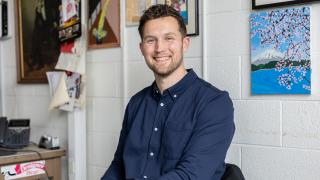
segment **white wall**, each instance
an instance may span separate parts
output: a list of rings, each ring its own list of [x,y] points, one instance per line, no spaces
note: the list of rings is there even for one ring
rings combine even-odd
[[[122,83],[123,82],[122,75],[122,71],[121,48],[112,48],[114,49],[94,50],[90,50],[87,54],[87,72],[88,76],[87,83],[88,87],[87,90],[87,121],[88,135],[87,139],[88,169],[88,179],[99,179],[109,163],[112,159],[118,139],[118,136],[122,121],[123,105]]]
[[[200,5],[200,36],[192,37],[192,44],[185,56],[187,67],[193,67],[199,76],[206,77],[209,82],[218,87],[229,91],[234,103],[235,109],[236,133],[227,157],[227,162],[232,162],[240,166],[248,180],[281,179],[281,180],[316,179],[320,176],[319,166],[320,158],[320,101],[320,83],[319,74],[320,42],[319,38],[320,18],[320,4],[312,4],[311,36],[312,80],[312,95],[260,96],[250,96],[250,86],[249,15],[251,11],[251,0],[200,0],[205,6]],[[132,95],[144,87],[150,85],[153,80],[153,75],[145,64],[138,47],[139,39],[137,26],[124,26],[124,3],[121,4],[122,16],[121,48],[89,50],[87,54],[87,127],[88,179],[97,180],[105,171],[112,159],[117,143],[125,105]],[[16,85],[16,67],[15,36],[8,40],[0,41],[0,60],[2,64],[1,70],[3,75],[1,85],[4,95],[4,114],[11,118],[32,118],[32,135],[31,139],[37,142],[41,134],[46,132],[59,135],[62,140],[62,144],[67,144],[67,114],[58,111],[48,112],[47,107],[49,100],[48,85]],[[10,11],[10,22],[13,22],[13,11]],[[64,178],[66,179],[66,168],[64,168]],[[204,30],[202,24],[203,18],[205,23]],[[206,50],[203,55],[203,43]],[[204,32],[206,36],[203,42]]]
[[[319,26],[320,4],[312,4],[311,36],[312,40],[311,54],[312,58],[312,95],[254,96],[250,95],[250,70],[249,15],[251,11],[251,0],[204,0],[206,10],[200,4],[200,20],[205,19],[205,30],[200,25],[200,36],[193,37],[191,48],[185,56],[185,61],[188,67],[193,67],[199,76],[206,77],[209,82],[218,87],[229,91],[234,103],[235,111],[236,133],[232,144],[227,156],[227,161],[234,163],[241,167],[247,180],[277,179],[282,180],[305,179],[317,179],[320,175],[318,162],[320,161],[320,110],[319,60],[317,61],[320,55],[319,48],[320,44],[319,37]],[[103,124],[104,129],[93,130],[92,135],[92,144],[89,143],[89,157],[91,164],[89,162],[89,177],[95,179],[101,176],[111,161],[115,149],[120,128],[121,119],[123,111],[123,106],[121,112],[115,107],[119,106],[118,98],[106,98],[111,95],[107,95],[105,100],[97,102],[97,98],[93,98],[91,115],[93,124],[99,125]],[[111,66],[104,71],[105,76],[112,76],[117,68],[123,68],[123,97],[119,98],[126,103],[133,94],[144,87],[150,85],[153,79],[152,74],[145,64],[138,48],[139,39],[137,27],[124,27],[124,38],[122,46],[123,67],[118,67],[106,57],[112,56],[114,60],[121,56],[118,51],[108,53],[106,49],[102,51],[107,53],[98,55],[105,56],[107,66]],[[116,91],[118,78],[114,77],[115,80],[101,80],[102,87],[110,85],[103,92]],[[202,46],[204,42],[206,51],[203,57]],[[206,37],[203,43],[201,36],[205,33]],[[92,55],[98,59],[103,58]],[[99,120],[94,118],[95,114]]]
[[[320,110],[319,57],[319,28],[320,4],[312,4],[311,19],[311,49],[312,71],[312,95],[289,95],[255,96],[250,95],[250,68],[249,15],[251,12],[251,0],[206,0],[207,8],[206,21],[208,28],[207,46],[213,49],[207,53],[208,63],[205,65],[208,70],[209,82],[229,91],[231,94],[235,107],[235,118],[237,130],[230,150],[228,154],[228,160],[241,166],[247,180],[270,180],[319,179],[320,175],[319,167],[320,155]]]

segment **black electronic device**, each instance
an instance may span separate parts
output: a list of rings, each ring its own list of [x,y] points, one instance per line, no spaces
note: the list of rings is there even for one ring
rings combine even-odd
[[[7,117],[0,117],[0,144],[4,143],[5,137],[7,126],[8,126]]]
[[[8,35],[8,5],[7,1],[4,0],[0,0],[0,37],[4,37]]]
[[[30,120],[28,119],[12,119],[8,122],[6,118],[2,118],[1,120],[0,118],[1,129],[0,129],[2,136],[3,134],[2,142],[0,142],[0,146],[2,147],[11,148],[22,148],[26,146],[28,146],[30,137]]]

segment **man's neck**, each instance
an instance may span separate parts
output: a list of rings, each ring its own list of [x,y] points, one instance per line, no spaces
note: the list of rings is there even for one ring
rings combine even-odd
[[[178,82],[187,74],[187,72],[185,68],[180,68],[182,69],[178,69],[168,76],[167,77],[163,77],[161,76],[155,75],[155,80],[157,85],[162,95],[164,91],[165,90],[176,84]]]

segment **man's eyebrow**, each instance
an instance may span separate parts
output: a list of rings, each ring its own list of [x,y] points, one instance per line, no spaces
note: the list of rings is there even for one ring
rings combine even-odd
[[[166,35],[172,35],[176,36],[176,33],[170,32],[165,34]]]
[[[151,35],[147,35],[143,37],[143,39],[152,38],[156,38],[156,37]]]
[[[143,37],[143,41],[145,39],[153,38],[151,39],[157,39],[157,37],[152,35],[147,35]],[[177,34],[172,32],[167,32],[169,33],[165,33],[164,36],[172,36],[170,35],[174,36],[177,36]]]

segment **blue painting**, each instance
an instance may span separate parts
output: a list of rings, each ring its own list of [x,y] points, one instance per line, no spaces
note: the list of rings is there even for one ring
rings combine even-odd
[[[157,4],[166,4],[172,7],[179,12],[182,17],[185,24],[188,25],[188,20],[189,22],[188,15],[189,17],[188,10],[189,7],[188,6],[190,0],[157,0]]]
[[[296,8],[273,10],[271,11],[255,12],[250,15],[251,54],[251,94],[311,94],[311,82],[310,39],[310,8],[306,7],[302,7],[300,8]]]

